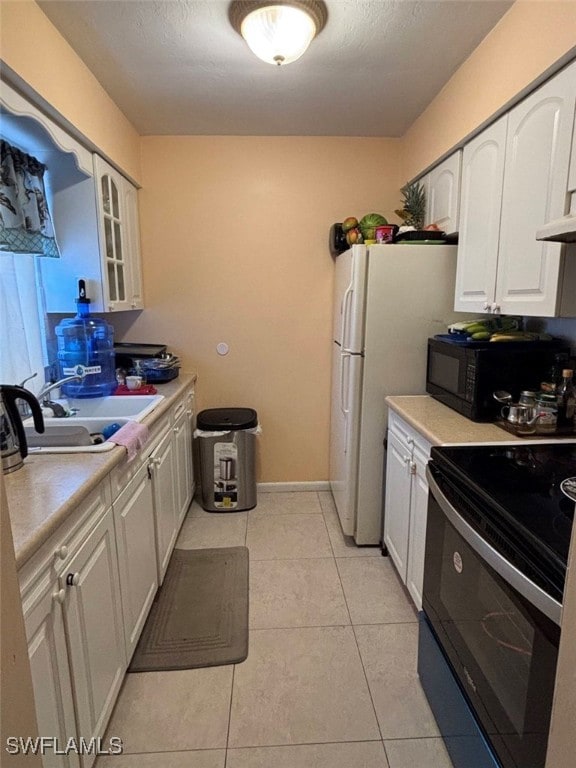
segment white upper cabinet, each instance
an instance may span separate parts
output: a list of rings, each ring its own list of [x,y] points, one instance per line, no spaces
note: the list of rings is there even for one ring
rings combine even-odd
[[[448,233],[458,232],[459,226],[459,204],[462,151],[458,150],[428,173],[424,179],[424,184],[426,192],[426,213],[425,224],[435,224],[442,230]]]
[[[123,176],[98,155],[94,155],[94,170],[97,195],[99,237],[102,277],[105,300],[105,311],[142,309],[142,293],[140,263],[140,250],[138,226],[137,191]]]
[[[62,254],[62,259],[43,259],[41,264],[48,312],[74,312],[79,278],[86,280],[87,296],[91,299],[91,312],[107,312],[143,309],[143,302],[137,188],[98,155],[93,155],[93,176],[71,179],[69,183],[62,182],[53,190],[52,209],[57,240]],[[60,165],[60,159],[54,159],[53,166]]]
[[[137,188],[99,156],[93,154],[76,139],[3,82],[0,97],[1,136],[37,158],[48,167],[45,179],[56,238],[61,255],[60,259],[40,258],[47,312],[75,313],[79,279],[85,279],[93,313],[143,308]]]
[[[508,118],[506,114],[464,147],[462,170],[461,211],[456,281],[455,310],[471,312],[482,312],[491,308],[495,297],[505,153],[507,125]]]
[[[129,259],[130,275],[131,309],[142,309],[144,305],[141,259],[140,226],[138,203],[138,191],[127,179],[122,179],[123,196],[126,224],[126,236],[127,252]]]
[[[576,64],[573,64],[543,85],[467,145],[464,150],[460,237],[456,286],[455,309],[462,311],[482,311],[530,316],[574,315],[576,311],[574,268],[564,255],[560,244],[535,241],[536,230],[547,222],[564,215],[567,204],[569,167],[576,98]]]
[[[560,310],[560,289],[562,285],[562,257],[560,244],[535,241],[535,231],[545,223],[564,214],[568,183],[568,174],[576,98],[576,66],[572,66],[544,85],[510,112],[508,126],[498,267],[496,303],[502,313],[553,316]]]

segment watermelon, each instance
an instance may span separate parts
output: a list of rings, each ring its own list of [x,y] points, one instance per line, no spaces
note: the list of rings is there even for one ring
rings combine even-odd
[[[375,213],[371,213],[366,215],[360,220],[359,225],[360,230],[365,240],[368,239],[375,239],[375,227],[386,225],[389,224],[385,217],[380,214]]]

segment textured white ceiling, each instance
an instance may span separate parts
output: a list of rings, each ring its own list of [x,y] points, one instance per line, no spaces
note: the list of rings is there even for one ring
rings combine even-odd
[[[40,7],[77,52],[132,123],[142,135],[168,134],[401,136],[511,5],[511,0],[326,0],[329,16],[327,25],[300,60],[284,67],[274,67],[257,60],[227,20],[229,0],[39,0]]]

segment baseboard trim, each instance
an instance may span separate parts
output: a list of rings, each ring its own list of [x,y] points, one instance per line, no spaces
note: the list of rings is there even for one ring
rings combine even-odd
[[[312,481],[308,482],[290,482],[268,483],[258,483],[257,488],[258,492],[292,492],[313,491],[317,492],[330,490],[330,485],[329,481]]]

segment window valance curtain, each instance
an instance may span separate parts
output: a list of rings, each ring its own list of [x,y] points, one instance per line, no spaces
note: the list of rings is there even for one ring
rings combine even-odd
[[[45,166],[35,158],[12,146],[4,140],[0,140],[0,251],[18,254],[31,254],[58,258],[60,256],[49,211],[44,181]]]

